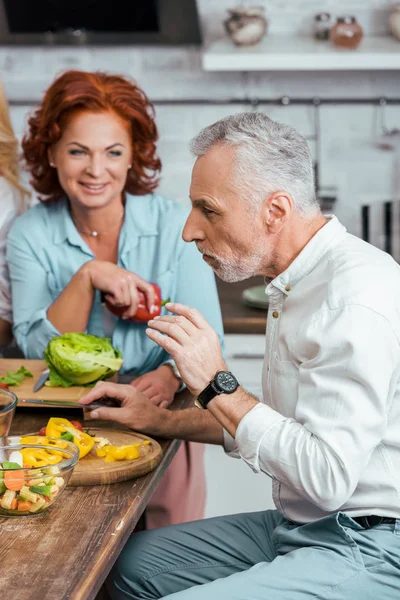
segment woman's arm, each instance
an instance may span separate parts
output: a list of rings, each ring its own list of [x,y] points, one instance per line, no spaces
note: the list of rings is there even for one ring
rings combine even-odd
[[[94,261],[90,261],[81,267],[55,301],[51,304],[47,310],[47,318],[60,333],[77,332],[85,332],[87,327],[94,298],[95,290],[92,284],[90,268],[90,263]]]
[[[10,323],[2,318],[0,318],[0,347],[8,345],[12,340],[12,328],[11,323]]]

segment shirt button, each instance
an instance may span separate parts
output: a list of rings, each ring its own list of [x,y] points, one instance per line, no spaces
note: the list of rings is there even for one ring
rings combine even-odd
[[[286,291],[290,291],[291,290],[291,286],[290,285],[286,285],[285,288]]]
[[[278,318],[279,317],[279,313],[278,311],[274,311],[272,314],[272,315],[274,318]]]

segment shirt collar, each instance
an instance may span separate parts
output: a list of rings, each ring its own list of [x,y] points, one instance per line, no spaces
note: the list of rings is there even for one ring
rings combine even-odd
[[[267,284],[266,291],[266,295],[272,295],[275,287],[287,295],[292,288],[312,271],[326,253],[332,244],[338,241],[345,234],[346,229],[334,215],[327,217],[328,221],[311,239],[286,270],[273,280],[264,280]]]
[[[125,218],[121,231],[119,245],[121,255],[137,244],[139,237],[149,235],[157,235],[158,231],[154,219],[149,218],[151,211],[151,202],[154,197],[151,193],[145,196],[134,196],[126,194]],[[56,245],[68,241],[71,245],[80,247],[86,253],[93,254],[90,249],[81,237],[72,220],[70,212],[67,198],[63,197],[50,207],[51,212],[50,217],[53,230],[53,241]]]

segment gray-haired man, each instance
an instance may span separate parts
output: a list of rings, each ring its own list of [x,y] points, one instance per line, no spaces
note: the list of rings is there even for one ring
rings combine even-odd
[[[272,477],[276,510],[227,516],[136,534],[130,539],[115,566],[109,583],[113,598],[193,600],[302,600],[316,598],[335,600],[396,600],[400,596],[400,269],[390,256],[348,234],[336,218],[324,218],[315,199],[311,156],[305,140],[294,129],[274,122],[261,113],[242,113],[222,120],[203,130],[191,144],[196,157],[190,189],[192,208],[183,232],[184,241],[196,243],[204,258],[224,281],[238,281],[259,273],[268,279],[269,306],[262,403],[244,390],[227,368],[215,333],[199,312],[179,304],[166,305],[172,314],[149,322],[148,336],[172,355],[185,382],[200,407],[174,413],[152,406],[133,387],[102,383],[81,400],[85,405],[106,394],[122,400],[122,408],[100,409],[95,417],[115,420],[152,435],[222,444],[227,452],[244,460],[254,471]]]

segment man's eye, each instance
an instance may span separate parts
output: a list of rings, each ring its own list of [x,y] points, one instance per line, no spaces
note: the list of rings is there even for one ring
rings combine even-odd
[[[203,213],[206,217],[210,217],[210,216],[215,214],[215,212],[206,208],[207,207],[202,207],[202,211]]]

